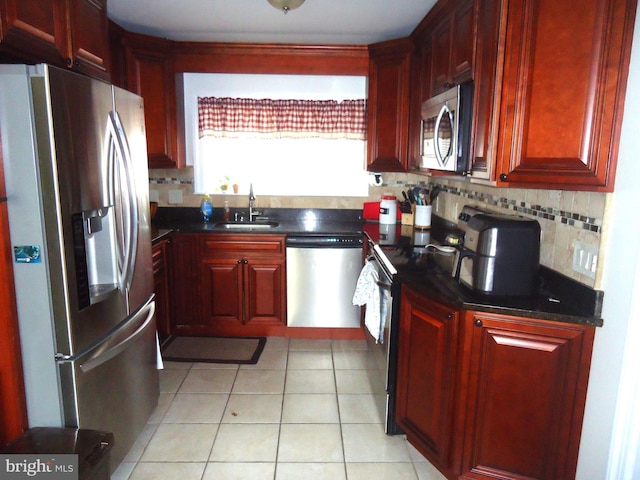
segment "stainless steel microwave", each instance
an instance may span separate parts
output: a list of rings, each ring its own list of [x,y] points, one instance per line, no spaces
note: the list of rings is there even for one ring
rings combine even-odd
[[[430,99],[423,102],[421,113],[421,154],[420,169],[443,170],[458,173],[467,173],[470,167],[469,156],[472,114],[473,92],[473,85],[470,81],[450,89]]]

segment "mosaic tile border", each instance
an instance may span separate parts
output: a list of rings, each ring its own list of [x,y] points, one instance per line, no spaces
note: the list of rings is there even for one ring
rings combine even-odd
[[[545,206],[508,198],[503,196],[495,195],[484,192],[478,192],[448,185],[436,184],[441,188],[443,192],[483,203],[487,205],[504,209],[536,217],[553,222],[558,222],[578,229],[600,234],[602,231],[602,219],[586,216],[582,214],[563,210],[553,207]],[[426,182],[411,183],[401,182],[397,182],[396,184],[387,186],[409,187],[422,186],[429,188],[436,183]]]
[[[171,178],[163,177],[149,177],[149,184],[161,184],[184,185],[192,185],[194,180],[189,178],[185,178],[169,177]]]

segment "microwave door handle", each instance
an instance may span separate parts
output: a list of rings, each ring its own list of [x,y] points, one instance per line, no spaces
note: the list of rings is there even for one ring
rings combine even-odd
[[[440,110],[437,117],[434,129],[434,146],[435,156],[437,161],[440,166],[444,167],[446,163],[441,154],[440,149],[439,135],[438,134],[441,122],[445,112],[448,112],[448,108],[445,104]]]

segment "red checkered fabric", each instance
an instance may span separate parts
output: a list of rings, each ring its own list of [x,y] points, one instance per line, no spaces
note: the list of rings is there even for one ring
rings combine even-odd
[[[323,138],[364,140],[366,132],[366,100],[362,99],[338,101],[332,100],[289,100],[236,98],[198,97],[199,136],[270,138]]]

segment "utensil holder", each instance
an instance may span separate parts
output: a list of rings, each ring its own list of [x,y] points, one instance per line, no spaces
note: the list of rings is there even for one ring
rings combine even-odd
[[[416,205],[414,225],[416,228],[420,228],[422,229],[431,227],[432,205]]]

